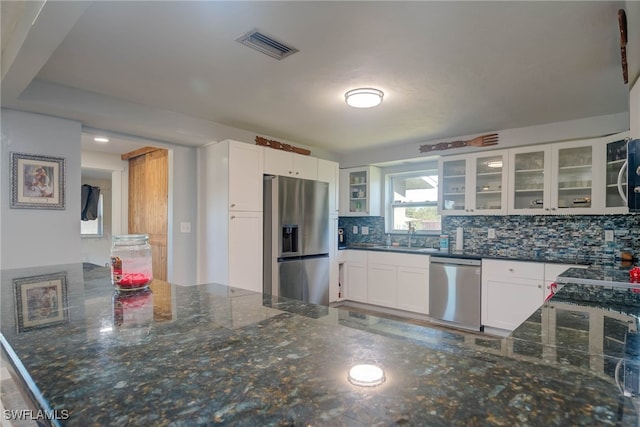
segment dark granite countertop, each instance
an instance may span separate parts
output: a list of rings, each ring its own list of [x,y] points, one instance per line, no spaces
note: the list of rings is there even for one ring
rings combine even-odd
[[[487,253],[464,251],[460,252],[455,250],[443,251],[434,248],[395,246],[391,246],[372,244],[358,244],[349,246],[345,249],[364,250],[394,252],[435,256],[444,256],[457,258],[474,259],[489,259],[532,262],[566,264],[584,265],[601,264],[602,260],[578,256],[556,255],[541,254],[537,255],[531,251],[521,250],[523,251],[515,250],[510,253],[503,254]]]
[[[573,286],[568,285],[507,338],[384,319],[352,311],[307,304],[213,284],[183,287],[155,280],[150,294],[130,294],[129,300],[115,299],[127,307],[123,313],[113,309],[114,293],[105,268],[73,265],[23,271],[2,271],[2,344],[12,353],[35,397],[44,408],[70,412],[68,419],[53,423],[72,426],[134,425],[175,426],[206,425],[427,425],[431,426],[506,425],[558,426],[575,425],[639,425],[632,397],[621,393],[610,371],[624,355],[624,338],[629,330],[637,330],[637,314],[621,313],[604,308],[604,320],[585,332],[584,325],[570,316],[564,324],[557,315],[550,321],[550,304],[560,304]],[[14,289],[20,294],[31,276],[43,273],[64,273],[67,293],[59,302],[66,307],[66,317],[38,310],[25,318],[23,310],[34,310],[10,295]],[[356,363],[373,363],[385,369],[387,380],[374,388],[360,388],[347,382],[347,370]],[[585,334],[598,343],[605,340],[601,347],[583,344]],[[615,321],[607,321],[606,313],[612,313]]]
[[[567,283],[590,285],[610,286],[626,288],[631,287],[636,287],[640,288],[640,283],[632,282],[629,272],[633,266],[607,265],[584,269],[576,268],[571,268],[560,274],[557,278],[557,282],[562,284]]]

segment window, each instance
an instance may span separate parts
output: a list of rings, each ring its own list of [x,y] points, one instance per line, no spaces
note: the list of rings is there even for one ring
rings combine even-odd
[[[98,214],[96,220],[82,221],[81,219],[81,236],[86,237],[102,237],[103,233],[103,195],[100,193],[98,201]]]
[[[406,232],[409,228],[409,224],[415,227],[415,231],[429,233],[439,233],[441,229],[441,218],[437,211],[438,193],[438,171],[434,169],[416,172],[393,174],[388,175],[388,209],[389,217],[388,232]]]

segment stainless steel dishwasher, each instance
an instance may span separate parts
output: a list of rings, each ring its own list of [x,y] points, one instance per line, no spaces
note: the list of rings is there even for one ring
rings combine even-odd
[[[454,326],[478,331],[482,330],[480,310],[481,310],[481,259],[458,258],[432,255],[430,263],[429,286],[429,316],[435,320],[450,323]]]

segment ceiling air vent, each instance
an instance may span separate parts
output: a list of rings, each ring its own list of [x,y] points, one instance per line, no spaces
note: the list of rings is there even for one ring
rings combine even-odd
[[[237,39],[235,40],[253,49],[263,53],[275,59],[280,60],[294,53],[298,52],[298,50],[292,47],[286,45],[254,29]]]

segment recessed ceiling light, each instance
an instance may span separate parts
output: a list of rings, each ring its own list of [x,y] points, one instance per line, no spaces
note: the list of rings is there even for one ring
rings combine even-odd
[[[385,380],[385,375],[383,370],[377,366],[368,364],[354,365],[349,371],[348,376],[348,381],[357,386],[370,387],[382,384]]]
[[[105,137],[94,137],[94,141],[98,142],[102,142],[103,143],[109,142],[109,139]]]
[[[353,107],[358,108],[370,108],[379,105],[382,101],[384,94],[383,92],[377,89],[371,88],[357,88],[349,91],[345,93],[345,100],[347,104]]]

